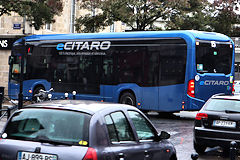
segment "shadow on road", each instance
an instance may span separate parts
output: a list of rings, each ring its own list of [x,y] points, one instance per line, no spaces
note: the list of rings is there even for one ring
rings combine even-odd
[[[200,155],[198,159],[199,160],[230,160],[230,157],[224,156],[222,149],[219,147],[215,147],[213,148],[207,148],[204,155]],[[240,160],[240,156],[238,153],[238,157],[237,155],[236,160]]]

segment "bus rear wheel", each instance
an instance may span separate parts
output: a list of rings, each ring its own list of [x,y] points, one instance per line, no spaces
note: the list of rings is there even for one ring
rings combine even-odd
[[[120,103],[122,104],[126,104],[134,106],[136,106],[136,98],[135,97],[132,93],[126,92],[122,94],[120,98]]]

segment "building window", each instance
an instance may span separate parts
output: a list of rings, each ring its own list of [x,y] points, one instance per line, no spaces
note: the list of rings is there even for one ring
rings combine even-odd
[[[47,30],[52,30],[52,24],[48,23],[46,23],[45,28]]]
[[[110,27],[110,32],[115,32],[115,24],[112,24]]]

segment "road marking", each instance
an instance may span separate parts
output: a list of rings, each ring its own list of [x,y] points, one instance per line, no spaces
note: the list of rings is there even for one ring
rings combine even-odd
[[[181,141],[180,144],[183,144],[184,138],[181,137]]]

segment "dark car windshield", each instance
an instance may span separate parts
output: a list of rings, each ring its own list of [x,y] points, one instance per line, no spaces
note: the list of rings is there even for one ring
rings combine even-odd
[[[82,145],[88,145],[89,124],[91,116],[85,113],[72,111],[49,109],[35,109],[25,109],[15,113],[8,123],[6,128],[3,134],[7,135],[6,139],[15,139],[35,141],[58,144]]]
[[[227,43],[213,42],[211,44],[211,41],[198,41],[196,47],[196,60],[197,72],[200,73],[219,73],[230,74],[231,71],[232,61],[233,48],[231,43]]]
[[[208,102],[204,109],[206,110],[213,111],[217,111],[230,112],[228,113],[233,112],[240,112],[240,101],[236,100],[224,99],[211,99],[209,103]]]

